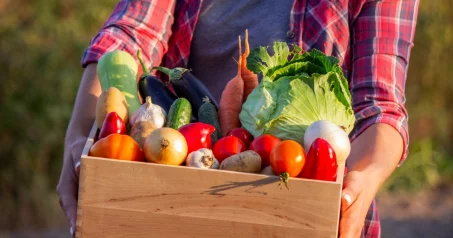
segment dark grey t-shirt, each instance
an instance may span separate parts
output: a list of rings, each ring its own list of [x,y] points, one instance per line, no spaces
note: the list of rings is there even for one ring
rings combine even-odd
[[[218,101],[227,82],[237,74],[237,64],[234,59],[238,60],[238,36],[241,35],[243,42],[246,28],[249,32],[249,41],[251,49],[260,46],[270,45],[277,40],[290,42],[287,33],[289,29],[289,21],[291,8],[294,0],[204,0],[194,34],[191,47],[191,54],[189,60],[189,67],[192,71],[208,88]],[[242,47],[244,51],[244,43]]]

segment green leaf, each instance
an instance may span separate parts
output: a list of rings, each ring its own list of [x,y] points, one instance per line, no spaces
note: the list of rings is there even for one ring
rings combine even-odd
[[[264,47],[256,48],[248,59],[252,64],[248,67],[258,72],[263,73],[264,77],[261,83],[250,95],[242,107],[240,118],[242,125],[256,137],[264,133],[270,133],[282,139],[290,139],[302,143],[303,138],[306,128],[314,122],[320,120],[328,120],[345,129],[348,133],[352,131],[355,121],[354,111],[352,109],[351,95],[348,89],[348,83],[342,71],[337,58],[328,56],[316,49],[301,54],[301,49],[295,45],[291,52],[286,44],[277,42],[273,47],[275,53],[271,56]]]

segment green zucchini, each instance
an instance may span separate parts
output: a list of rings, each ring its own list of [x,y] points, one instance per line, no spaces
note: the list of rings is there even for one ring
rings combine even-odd
[[[199,122],[201,122],[209,124],[215,127],[215,132],[211,134],[212,143],[215,144],[216,141],[222,137],[222,135],[218,117],[218,113],[216,108],[210,101],[208,97],[204,97],[203,100],[204,103],[201,105],[198,111],[198,118]]]
[[[135,60],[128,52],[120,50],[114,50],[104,54],[99,60],[97,66],[97,72],[100,82],[102,91],[106,91],[109,87],[117,87],[125,97],[129,115],[132,115],[141,105],[140,99],[139,99],[136,79],[137,79],[138,66]]]
[[[191,116],[192,112],[192,108],[190,103],[187,99],[183,98],[179,98],[174,101],[169,110],[169,112],[167,118],[167,127],[169,127],[177,130],[182,126],[190,123]]]

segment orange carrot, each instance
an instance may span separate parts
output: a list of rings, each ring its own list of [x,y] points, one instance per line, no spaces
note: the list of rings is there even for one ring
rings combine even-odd
[[[245,35],[245,51],[244,53],[241,57],[242,61],[241,70],[241,76],[244,82],[244,92],[243,101],[245,102],[249,94],[257,87],[258,83],[258,76],[251,71],[247,68],[247,63],[246,59],[250,53],[250,49],[248,39],[248,31],[246,28]]]
[[[224,136],[233,129],[241,126],[239,118],[239,115],[242,108],[244,88],[244,82],[241,76],[241,66],[243,61],[242,57],[241,44],[241,39],[239,35],[238,39],[239,49],[238,70],[238,74],[228,82],[221,96],[218,113],[219,113],[219,121],[223,135]]]

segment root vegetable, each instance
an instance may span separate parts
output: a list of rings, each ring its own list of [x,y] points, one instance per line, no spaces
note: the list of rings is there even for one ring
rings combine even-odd
[[[235,128],[239,128],[241,125],[239,118],[240,113],[242,108],[244,87],[244,82],[241,76],[242,55],[241,50],[241,40],[240,35],[238,40],[239,48],[238,72],[236,76],[228,82],[223,91],[221,97],[219,104],[219,121],[223,135],[224,136],[230,131]]]
[[[226,170],[240,172],[259,173],[261,170],[261,159],[259,155],[259,154],[254,151],[248,150],[235,155],[229,157],[222,161],[220,165],[220,169],[222,170]]]
[[[248,96],[258,85],[258,76],[247,68],[247,57],[248,57],[250,53],[250,49],[248,39],[248,30],[246,30],[245,33],[245,51],[243,55],[242,55],[241,76],[244,82],[244,92],[243,101],[245,102]]]
[[[271,166],[270,165],[261,170],[260,174],[269,175],[275,175],[275,174]]]
[[[104,91],[103,91],[98,99],[96,107],[96,123],[98,128],[102,128],[103,123],[108,113],[115,112],[120,116],[124,123],[127,123],[129,118],[127,102],[125,97],[118,88],[111,87]]]

